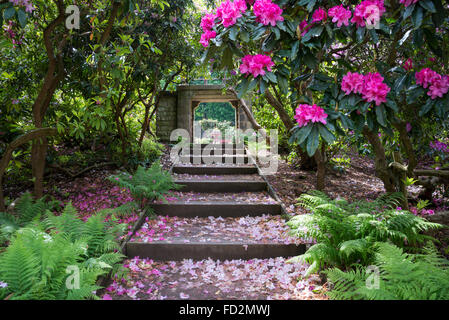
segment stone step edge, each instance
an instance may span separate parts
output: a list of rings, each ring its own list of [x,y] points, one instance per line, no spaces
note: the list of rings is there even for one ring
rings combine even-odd
[[[257,174],[258,170],[256,166],[250,166],[244,167],[240,166],[212,166],[204,167],[182,166],[173,166],[173,173],[184,174],[207,175],[207,174],[212,175],[216,175],[249,174]]]
[[[213,216],[214,217],[238,217],[270,215],[282,215],[282,208],[280,204],[276,203],[253,203],[231,202],[172,202],[165,204],[152,204],[151,207],[157,215],[186,218],[205,217]]]
[[[267,183],[264,181],[235,180],[217,180],[213,181],[191,180],[175,180],[175,184],[184,185],[180,191],[187,192],[189,191],[194,192],[201,192],[205,193],[212,192],[234,193],[241,192],[254,192],[267,191],[268,189]]]
[[[194,242],[186,243],[177,241],[173,242],[161,241],[150,243],[128,242],[126,246],[126,255],[130,258],[138,257],[143,258],[149,258],[158,261],[177,261],[186,259],[201,260],[210,258],[216,260],[236,260],[265,259],[281,257],[287,258],[296,256],[306,253],[307,245],[286,244],[272,243],[267,244],[261,243],[233,243],[229,242],[215,243],[210,243]]]

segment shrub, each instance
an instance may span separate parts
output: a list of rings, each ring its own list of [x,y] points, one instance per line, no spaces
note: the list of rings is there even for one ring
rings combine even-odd
[[[304,194],[298,199],[300,205],[312,211],[312,214],[294,216],[288,223],[291,229],[291,234],[301,238],[314,240],[318,242],[308,249],[306,253],[298,257],[291,259],[291,261],[304,261],[311,264],[307,274],[317,271],[325,267],[347,267],[358,261],[366,265],[372,262],[374,251],[373,247],[375,242],[383,242],[390,241],[400,247],[415,246],[433,238],[422,233],[422,232],[443,227],[438,224],[429,222],[406,211],[399,211],[395,209],[400,201],[402,196],[398,194],[385,195],[372,202],[360,201],[349,203],[345,200],[331,200],[324,193],[313,191],[308,194]]]
[[[0,278],[3,283],[0,293],[0,299],[29,300],[58,300],[63,299],[74,300],[90,298],[98,299],[94,292],[100,288],[96,283],[98,277],[112,271],[118,271],[120,261],[125,257],[118,252],[117,236],[125,230],[125,225],[113,225],[104,222],[104,216],[100,215],[93,216],[84,222],[77,218],[75,209],[69,204],[60,216],[56,216],[48,212],[44,221],[18,230],[12,237],[10,245],[0,256]],[[68,287],[66,282],[69,282],[67,270],[79,269],[79,287]]]
[[[175,184],[172,177],[168,171],[163,170],[159,162],[155,162],[151,167],[146,169],[143,167],[139,166],[134,175],[125,172],[115,176],[111,176],[109,180],[120,187],[128,189],[138,205],[142,209],[146,208],[147,204],[152,202],[155,200],[165,200],[166,196],[171,194],[170,191],[179,189],[181,186]]]
[[[159,143],[158,142],[151,139],[144,139],[142,142],[142,146],[140,147],[139,154],[140,161],[141,161],[147,164],[151,164],[159,158],[164,153],[164,149],[165,149],[164,145]]]
[[[34,221],[39,221],[40,217],[50,208],[51,204],[47,204],[44,197],[36,201],[35,201],[30,193],[25,193],[17,202],[14,209],[14,213],[0,213],[0,243],[2,243],[10,238],[12,234],[20,228]]]
[[[445,300],[449,299],[449,261],[438,255],[437,250],[433,247],[427,247],[424,254],[410,254],[404,253],[403,249],[391,244],[385,243],[377,243],[375,246],[376,252],[374,258],[374,264],[379,270],[379,284],[378,288],[368,288],[366,284],[374,274],[366,272],[366,269],[360,266],[353,270],[345,272],[337,268],[330,269],[325,272],[327,274],[329,282],[333,285],[333,289],[327,294],[334,299],[352,299],[387,300]]]

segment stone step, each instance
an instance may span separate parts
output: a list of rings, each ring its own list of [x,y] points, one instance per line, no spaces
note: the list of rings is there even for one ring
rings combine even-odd
[[[242,192],[254,192],[267,191],[268,185],[263,181],[235,181],[237,180],[231,181],[220,180],[210,181],[204,181],[200,180],[196,181],[192,180],[175,180],[175,183],[184,186],[179,191],[188,192],[202,192],[207,193],[218,192],[227,193],[231,192],[235,193]]]
[[[180,162],[184,164],[211,164],[215,163],[222,164],[249,164],[249,159],[248,155],[219,155],[215,156],[215,155],[210,156],[192,155],[179,155]]]
[[[220,260],[236,260],[265,259],[281,257],[287,258],[299,255],[305,253],[306,249],[306,244],[297,245],[295,244],[280,244],[276,243],[270,244],[252,244],[228,242],[218,243],[203,243],[199,242],[191,243],[185,243],[181,241],[172,242],[164,241],[158,241],[150,243],[143,243],[131,242],[127,243],[125,253],[128,257],[133,258],[137,256],[141,258],[150,258],[156,261],[179,261],[185,259],[201,260],[210,258]]]
[[[213,216],[214,217],[238,217],[251,216],[274,215],[279,215],[283,212],[280,204],[247,203],[225,202],[221,203],[213,202],[174,202],[176,203],[160,204],[153,204],[151,206],[157,215],[186,218],[203,217]]]
[[[207,146],[207,148],[212,149],[223,149],[221,150],[228,149],[245,149],[246,146],[243,144],[192,144],[185,146],[192,149],[195,148],[200,149],[198,148],[205,149]]]
[[[204,166],[200,167],[186,166],[178,166],[173,166],[173,173],[178,174],[186,174],[197,175],[201,174],[208,175],[226,175],[257,174],[258,172],[257,167],[253,165],[251,166]]]

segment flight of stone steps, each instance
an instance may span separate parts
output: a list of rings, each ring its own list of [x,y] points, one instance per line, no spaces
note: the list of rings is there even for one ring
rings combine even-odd
[[[184,224],[177,233],[160,240],[152,240],[151,242],[137,241],[132,237],[125,247],[125,253],[130,258],[138,257],[143,258],[148,258],[158,261],[177,261],[185,259],[200,260],[210,258],[216,260],[237,260],[264,259],[280,257],[291,257],[304,253],[306,248],[305,244],[289,243],[284,243],[280,241],[256,241],[243,233],[233,235],[232,232],[213,230],[206,225],[198,222],[202,219],[220,219],[238,225],[240,217],[281,216],[284,212],[281,203],[260,172],[254,160],[247,151],[236,146],[217,145],[213,147],[219,155],[211,155],[215,159],[227,159],[226,163],[210,164],[210,159],[205,161],[198,154],[198,147],[190,147],[188,154],[181,155],[180,162],[172,167],[171,172],[177,183],[184,186],[180,193],[180,198],[166,203],[156,203],[152,205],[156,215],[166,217],[175,217],[183,219]],[[262,197],[265,201],[251,201]],[[201,151],[208,147],[201,144]],[[143,221],[141,227],[145,227]]]

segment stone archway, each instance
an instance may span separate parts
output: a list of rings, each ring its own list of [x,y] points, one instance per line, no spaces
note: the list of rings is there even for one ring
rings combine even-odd
[[[231,92],[226,91],[223,85],[179,85],[175,93],[164,92],[161,97],[158,107],[157,114],[157,136],[163,141],[168,142],[172,131],[176,129],[184,129],[188,131],[193,138],[194,109],[201,103],[214,102],[230,102],[236,110],[237,119],[236,124],[236,129],[248,130],[246,129],[253,128],[241,106],[238,98]],[[251,111],[251,101],[246,101],[247,104]]]

